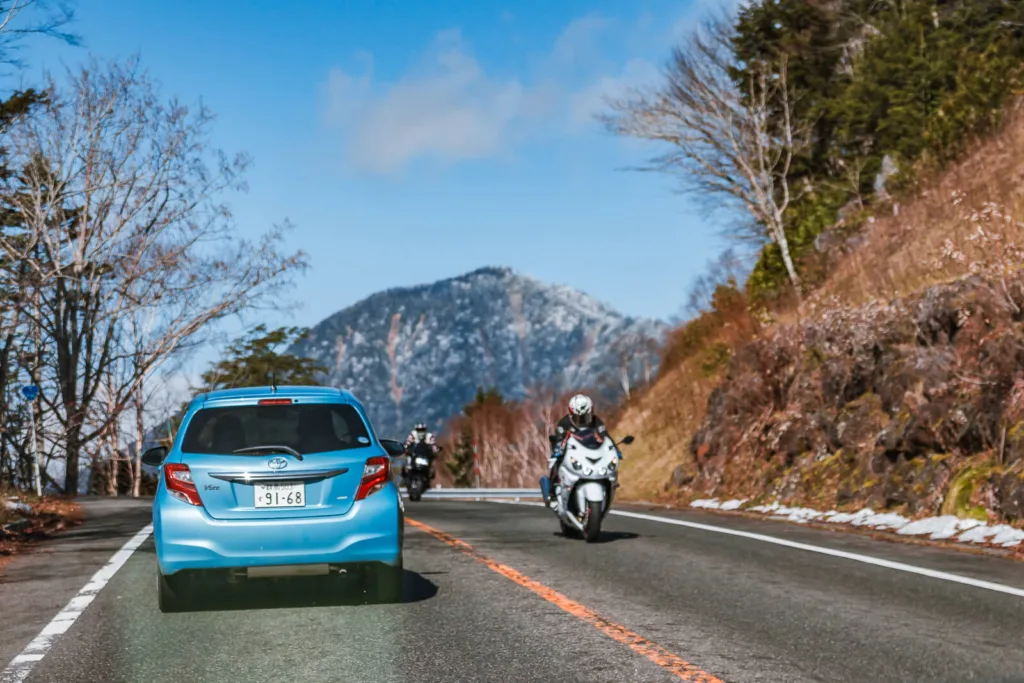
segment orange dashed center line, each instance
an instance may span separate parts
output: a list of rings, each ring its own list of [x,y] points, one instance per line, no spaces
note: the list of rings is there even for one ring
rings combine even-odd
[[[406,517],[406,523],[433,536],[470,557],[570,614],[591,625],[612,639],[627,646],[635,652],[642,655],[658,666],[685,681],[693,683],[724,683],[722,680],[706,672],[640,635],[599,615],[585,606],[511,568],[496,561],[478,552],[468,543],[423,523]]]

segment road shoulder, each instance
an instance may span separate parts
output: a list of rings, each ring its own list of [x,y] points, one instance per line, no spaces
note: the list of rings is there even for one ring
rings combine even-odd
[[[84,520],[82,524],[36,546],[33,551],[17,557],[8,564],[0,578],[0,600],[4,617],[0,622],[0,669],[7,665],[50,621],[123,544],[151,520],[151,501],[130,499],[86,499],[80,501]]]
[[[620,510],[659,517],[693,522],[756,534],[762,534],[785,540],[900,562],[938,571],[948,572],[972,578],[999,583],[1024,590],[1024,575],[1021,571],[1021,563],[1007,554],[966,549],[954,544],[922,541],[869,530],[839,528],[835,525],[803,524],[756,515],[700,510],[668,508],[661,506],[630,503],[615,506]]]

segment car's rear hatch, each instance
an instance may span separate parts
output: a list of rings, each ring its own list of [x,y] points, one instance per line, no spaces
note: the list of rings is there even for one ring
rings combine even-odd
[[[343,403],[292,403],[284,398],[258,404],[203,407],[191,418],[182,442],[181,462],[188,466],[204,507],[212,517],[219,519],[282,519],[346,514],[353,505],[367,458],[379,454],[380,449],[373,447],[365,424],[353,406]]]

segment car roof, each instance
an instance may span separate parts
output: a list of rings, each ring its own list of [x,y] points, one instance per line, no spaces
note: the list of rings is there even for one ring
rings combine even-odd
[[[219,390],[202,393],[194,397],[192,403],[201,403],[264,398],[264,397],[324,399],[337,398],[345,402],[359,403],[349,391],[333,387],[317,386],[260,386]]]

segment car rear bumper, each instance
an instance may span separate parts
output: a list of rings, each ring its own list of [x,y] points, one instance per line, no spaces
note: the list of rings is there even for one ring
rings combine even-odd
[[[353,505],[346,515],[277,520],[220,520],[211,518],[205,509],[173,499],[163,490],[159,491],[153,508],[154,538],[158,563],[161,573],[169,575],[182,571],[311,564],[345,564],[378,562],[395,566],[401,559],[404,522],[397,489],[390,486]]]

